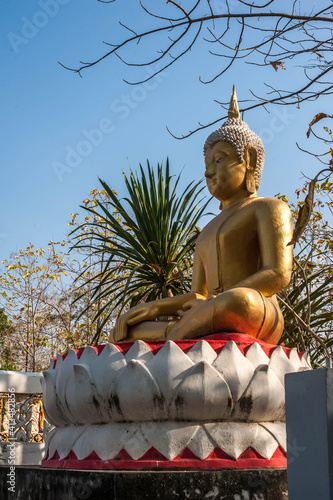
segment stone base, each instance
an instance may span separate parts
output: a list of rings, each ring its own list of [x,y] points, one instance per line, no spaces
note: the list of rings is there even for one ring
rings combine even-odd
[[[8,442],[0,442],[0,465],[6,465],[10,463],[14,465],[41,465],[42,458],[45,453],[45,443],[38,443],[14,442],[14,450],[12,444]]]
[[[20,498],[38,500],[80,499],[99,500],[103,499],[114,500],[177,500],[181,499],[198,500],[288,500],[287,479],[287,473],[285,469],[245,470],[194,471],[170,472],[165,471],[147,472],[113,471],[102,471],[62,470],[20,467],[15,468],[15,480],[16,484],[15,493],[8,492],[6,481],[6,475],[9,471],[9,467],[0,467],[0,498],[4,500],[15,498]]]

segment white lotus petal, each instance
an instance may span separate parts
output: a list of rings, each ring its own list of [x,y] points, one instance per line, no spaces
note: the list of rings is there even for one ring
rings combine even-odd
[[[202,361],[187,371],[186,376],[182,383],[177,388],[171,407],[171,413],[172,417],[178,420],[188,420],[193,421],[226,419],[230,415],[233,408],[232,397],[228,386],[226,382],[219,372],[206,362]]]
[[[172,341],[166,341],[162,348],[158,352],[147,364],[147,369],[150,371],[157,383],[165,402],[166,406],[170,405],[175,390],[185,376],[187,370],[193,367],[193,363],[185,353]]]
[[[66,424],[70,422],[70,421],[63,412],[61,406],[59,405],[55,390],[56,370],[48,370],[43,372],[44,378],[42,383],[43,393],[43,402],[45,414],[48,421],[52,424],[56,426],[61,426]]]
[[[268,432],[265,428],[258,425],[258,432],[252,444],[252,448],[256,450],[262,457],[266,459],[270,459],[278,447],[278,443],[275,439],[270,432]]]
[[[235,406],[233,418],[241,420],[249,420],[257,422],[268,421],[280,421],[285,420],[285,399],[284,388],[272,370],[266,365],[262,365],[257,368],[253,377],[248,387]]]
[[[143,456],[151,447],[151,445],[144,436],[140,430],[138,430],[126,443],[125,448],[126,452],[135,460],[137,460]]]
[[[305,352],[304,353],[302,357],[302,365],[307,368],[310,369],[312,369],[311,364],[311,360],[309,355]]]
[[[141,362],[146,363],[154,357],[154,356],[151,350],[146,343],[140,340],[139,340],[134,343],[126,354],[125,357],[126,361],[128,362],[134,359],[136,360],[140,360]]]
[[[96,430],[95,434],[90,436],[94,444],[94,450],[102,460],[108,460],[114,458],[120,451],[126,447],[126,443],[135,435],[139,427],[138,424],[132,423],[113,423],[99,426],[94,426]]]
[[[60,459],[63,459],[67,457],[69,453],[74,447],[75,443],[80,436],[87,428],[86,426],[72,426],[63,428],[57,435],[53,438],[57,440],[57,449]]]
[[[214,449],[214,444],[210,437],[208,436],[206,432],[202,426],[198,426],[197,431],[189,443],[188,447],[192,452],[197,457],[203,460],[207,458],[211,454]]]
[[[87,457],[94,451],[103,460],[113,459],[118,454],[120,450],[124,449],[128,440],[134,435],[138,428],[138,424],[126,424],[112,423],[101,425],[89,426],[76,442],[73,449],[77,457],[81,460]]]
[[[253,375],[254,371],[252,364],[240,351],[234,341],[229,341],[219,354],[213,364],[216,369],[221,372],[229,387],[232,394],[234,403],[237,401],[248,385]]]
[[[126,361],[123,355],[115,345],[107,343],[100,354],[93,362],[90,367],[90,371],[96,388],[96,391],[100,397],[102,408],[102,413],[107,414],[109,410],[108,401],[108,395],[112,384],[122,368],[126,365]]]
[[[297,350],[296,348],[292,348],[290,352],[289,360],[293,367],[295,372],[299,370],[299,369],[302,365],[302,363]]]
[[[147,427],[141,426],[142,433],[150,444],[165,457],[169,460],[173,460],[177,456],[186,448],[197,430],[197,425],[193,425],[192,423],[178,422],[160,422],[155,426]]]
[[[67,412],[67,407],[65,398],[66,386],[69,377],[72,372],[72,368],[74,364],[78,362],[77,356],[75,351],[70,349],[64,361],[61,356],[61,361],[58,355],[57,357],[56,372],[57,372],[56,379],[56,393],[59,399],[59,403],[65,412]]]
[[[73,364],[73,370],[67,381],[66,388],[66,404],[72,416],[71,423],[76,424],[93,424],[101,422],[101,415],[98,401],[96,398],[96,391],[92,381],[90,371],[88,366],[84,364]]]
[[[220,448],[228,455],[237,460],[240,455],[251,446],[258,432],[258,425],[255,423],[231,422],[217,422],[215,423],[205,423],[203,426],[216,444]]]
[[[286,430],[286,426],[285,422],[263,422],[259,424],[272,434],[272,435],[285,452],[286,450],[287,452]]]
[[[55,361],[54,358],[50,357],[49,360],[49,369],[52,370],[54,369],[54,365]]]
[[[295,371],[292,361],[289,360],[286,354],[281,346],[278,346],[273,352],[270,359],[269,367],[275,374],[284,387],[284,380],[285,374],[297,371],[297,368]]]
[[[64,362],[63,355],[62,355],[58,353],[56,357],[55,364],[55,369],[60,370],[63,363]],[[73,351],[74,353],[76,352],[71,349],[70,351]]]
[[[137,421],[166,418],[167,414],[163,399],[155,380],[144,364],[139,361],[132,360],[121,371],[112,386],[110,396],[110,401],[114,404],[119,407],[124,420],[129,421]]]
[[[48,453],[48,459],[52,459],[56,450],[57,443],[55,439],[55,442],[54,439],[59,431],[61,429],[57,428],[53,428],[52,430],[47,433],[45,441],[45,458]],[[54,440],[54,445],[53,443]]]
[[[84,348],[80,357],[77,363],[90,365],[91,364],[92,364],[96,357],[97,359],[98,355],[96,351],[93,347],[89,346],[88,346]]]
[[[254,368],[257,368],[259,365],[264,364],[268,364],[269,362],[269,358],[258,343],[254,342],[249,348],[246,353],[246,357],[252,364]]]
[[[217,356],[216,352],[214,350],[207,341],[200,340],[195,343],[187,353],[187,356],[191,359],[193,363],[198,363],[201,361],[205,361],[212,365]]]

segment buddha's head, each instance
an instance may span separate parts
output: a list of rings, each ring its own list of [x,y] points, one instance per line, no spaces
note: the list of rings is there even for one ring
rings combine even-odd
[[[259,189],[264,163],[265,155],[264,145],[258,135],[254,133],[244,121],[240,117],[236,94],[234,86],[231,98],[228,114],[228,120],[218,129],[209,135],[204,146],[204,154],[207,160],[212,154],[216,154],[220,149],[222,153],[230,144],[232,148],[228,153],[230,157],[231,153],[235,159],[234,164],[245,164],[245,182],[246,188],[249,193],[253,193]]]

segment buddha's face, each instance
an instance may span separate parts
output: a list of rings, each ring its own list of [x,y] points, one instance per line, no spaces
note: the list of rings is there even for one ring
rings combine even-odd
[[[206,150],[205,159],[205,164],[206,168],[205,175],[208,189],[213,196],[221,201],[225,201],[230,199],[240,191],[245,189],[246,165],[246,161],[240,162],[240,161],[233,146],[227,142],[221,141],[214,144],[214,146]]]

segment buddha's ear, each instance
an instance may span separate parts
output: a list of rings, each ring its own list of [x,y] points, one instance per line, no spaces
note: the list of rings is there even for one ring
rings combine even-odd
[[[257,164],[257,153],[256,149],[251,146],[246,146],[244,153],[244,159],[246,162],[246,178],[245,176],[246,184],[246,188],[249,193],[252,194],[256,192],[255,173],[256,168]]]

